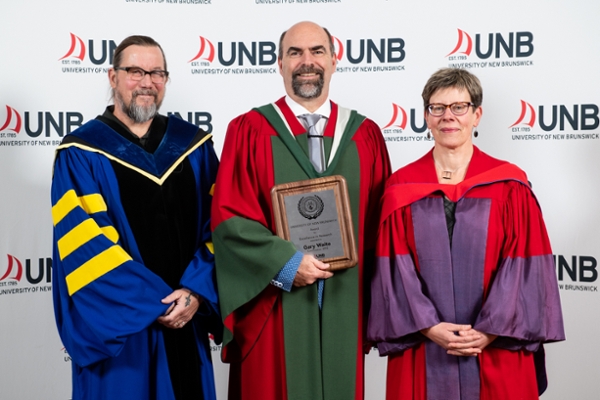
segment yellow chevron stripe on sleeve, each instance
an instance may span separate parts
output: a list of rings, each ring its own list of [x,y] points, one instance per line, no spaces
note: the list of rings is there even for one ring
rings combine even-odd
[[[119,239],[119,235],[117,231],[114,227],[109,225],[109,226],[102,227],[100,228],[103,234],[108,237],[109,240],[116,244],[117,243]]]
[[[212,255],[213,253],[214,255],[214,246],[212,242],[206,242],[205,244],[208,249]]]
[[[71,189],[65,193],[61,199],[52,207],[52,212],[53,222],[55,226],[67,215],[74,209],[79,206],[89,214],[105,211],[108,209],[103,198],[100,194],[92,194],[78,197],[74,190]]]
[[[212,196],[214,195],[215,184],[212,184],[211,189],[210,187],[209,195]]]
[[[71,296],[76,292],[100,277],[132,259],[121,247],[114,245],[91,259],[69,274],[66,279],[69,295]]]
[[[61,260],[63,260],[70,254],[84,244],[96,237],[102,234],[102,232],[94,220],[90,218],[88,218],[72,229],[57,241],[57,246]]]
[[[52,213],[53,223],[55,226],[74,208],[79,204],[78,198],[74,190],[68,190],[62,197],[52,208]]]
[[[107,206],[101,194],[96,193],[88,195],[82,196],[81,195],[80,199],[82,206],[87,213],[90,214],[107,211]]]

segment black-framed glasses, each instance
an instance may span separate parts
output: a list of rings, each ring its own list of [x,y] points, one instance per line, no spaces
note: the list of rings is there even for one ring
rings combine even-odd
[[[456,116],[461,116],[467,113],[470,106],[474,106],[474,104],[470,102],[457,102],[448,105],[444,104],[429,104],[427,107],[428,112],[433,116],[437,117],[442,116],[445,112],[448,107],[452,113]]]
[[[159,70],[147,71],[141,68],[137,67],[114,67],[115,70],[121,70],[126,71],[128,78],[134,81],[139,81],[143,79],[146,74],[150,75],[151,81],[156,84],[164,84],[168,78],[169,72],[165,70]]]

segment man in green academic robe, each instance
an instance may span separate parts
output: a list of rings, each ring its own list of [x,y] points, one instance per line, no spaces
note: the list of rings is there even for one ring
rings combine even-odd
[[[329,100],[329,84],[337,62],[331,36],[327,30],[311,22],[300,22],[281,35],[279,50],[279,69],[283,78],[287,95],[275,102],[253,110],[234,119],[228,127],[213,199],[212,222],[218,285],[222,314],[226,328],[222,358],[230,364],[229,399],[291,400],[360,399],[364,398],[364,350],[368,348],[365,338],[368,280],[372,266],[380,198],[390,170],[389,158],[380,129],[374,122]],[[311,255],[298,251],[294,244],[276,236],[270,192],[273,185],[341,174],[347,182],[358,260],[353,268],[331,272],[328,265]],[[315,147],[310,143],[315,136],[321,141],[321,147]],[[315,148],[320,161],[312,156]]]

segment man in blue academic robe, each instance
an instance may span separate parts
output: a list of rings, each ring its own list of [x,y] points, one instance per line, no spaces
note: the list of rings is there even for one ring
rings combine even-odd
[[[222,330],[218,309],[210,228],[210,213],[212,190],[218,163],[209,134],[178,118],[161,116],[157,112],[164,96],[168,75],[163,51],[159,44],[146,36],[130,36],[117,47],[109,77],[115,105],[65,138],[57,150],[52,186],[52,215],[54,227],[53,268],[53,288],[55,315],[60,336],[73,361],[73,400],[132,399],[164,400],[215,399],[214,379],[210,355],[209,332],[215,333],[217,342]]]

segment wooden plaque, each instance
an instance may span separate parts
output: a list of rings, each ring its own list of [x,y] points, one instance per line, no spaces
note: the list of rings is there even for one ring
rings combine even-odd
[[[272,188],[271,193],[277,235],[283,239],[291,241],[299,251],[305,254],[311,254],[323,262],[330,264],[330,272],[353,267],[358,263],[358,259],[354,237],[351,211],[346,181],[341,175],[319,178],[277,185]]]

